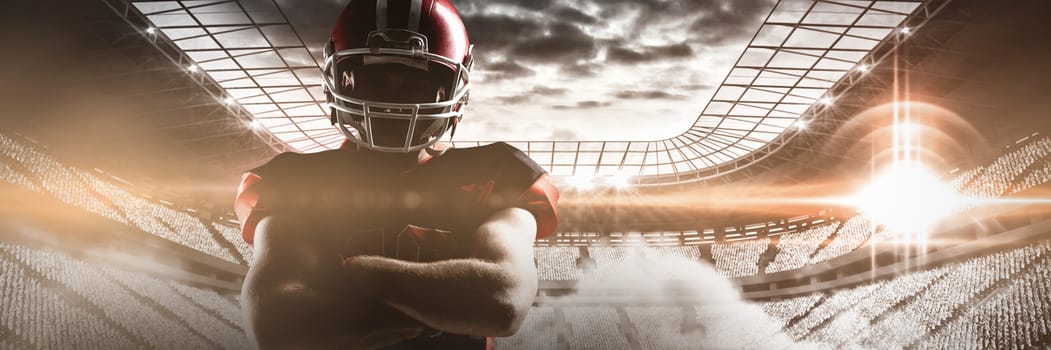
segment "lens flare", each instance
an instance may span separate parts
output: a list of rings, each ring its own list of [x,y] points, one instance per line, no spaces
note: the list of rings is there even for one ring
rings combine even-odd
[[[935,174],[921,164],[914,162],[900,162],[892,165],[859,192],[851,198],[851,204],[856,207],[877,223],[884,225],[889,229],[909,233],[926,233],[941,220],[955,213],[966,201],[967,197],[960,195],[951,187],[938,178]]]
[[[577,190],[580,191],[589,191],[593,189],[595,185],[594,180],[594,174],[582,173],[568,178],[567,182]]]

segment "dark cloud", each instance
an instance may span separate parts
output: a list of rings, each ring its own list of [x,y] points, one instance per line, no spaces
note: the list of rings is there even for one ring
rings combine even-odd
[[[497,2],[512,4],[528,9],[535,10],[541,10],[549,8],[554,1],[555,0],[497,0]]]
[[[534,101],[535,97],[540,96],[558,96],[567,94],[570,89],[560,88],[556,88],[539,85],[540,86],[535,86],[530,90],[520,94],[505,96],[501,96],[494,98],[502,104],[521,104]]]
[[[533,101],[533,95],[529,94],[520,94],[522,95],[503,96],[497,97],[496,100],[503,104],[520,104]]]
[[[649,61],[651,58],[641,52],[625,48],[616,47],[608,48],[606,57],[607,61],[625,63],[633,63]]]
[[[570,90],[563,88],[555,88],[543,86],[535,86],[529,91],[521,94],[497,97],[496,100],[503,104],[520,104],[530,102],[532,102],[536,96],[558,96],[567,94]]]
[[[565,110],[566,109],[590,109],[604,107],[611,105],[613,103],[608,101],[603,101],[588,100],[584,101],[579,101],[574,105],[558,105],[552,106],[552,108]]]
[[[550,21],[549,23],[503,14],[480,13],[463,17],[471,42],[476,45],[476,53],[483,57],[496,53],[508,53],[524,60],[531,60],[541,62],[556,62],[594,57],[597,51],[596,40],[569,21]]]
[[[551,96],[563,95],[569,92],[569,89],[563,88],[554,88],[543,86],[535,86],[531,91],[531,93],[536,95]]]
[[[664,23],[670,19],[696,18],[691,27],[691,39],[699,41],[704,44],[720,44],[730,40],[745,37],[755,32],[757,25],[772,7],[774,0],[698,0],[678,1],[656,0],[603,0],[599,18],[611,18],[636,13],[634,22],[629,25],[628,33],[641,33],[643,29],[655,24]],[[627,38],[635,41],[636,36]]]
[[[501,50],[511,47],[516,42],[524,38],[533,36],[543,32],[545,24],[538,22],[500,14],[480,14],[463,17],[470,41],[476,45],[477,49],[486,51]]]
[[[565,6],[561,6],[552,11],[552,14],[559,20],[583,24],[594,24],[598,22],[597,18],[572,7]]]
[[[548,32],[543,35],[523,40],[517,43],[511,50],[511,54],[526,60],[532,60],[544,62],[561,61],[590,58],[595,56],[597,49],[596,40],[575,25],[564,23],[553,23],[550,27]]]
[[[512,60],[504,61],[484,63],[478,63],[477,69],[483,72],[491,74],[488,76],[495,79],[512,79],[531,76],[535,75],[535,71],[529,68],[519,64]]]
[[[601,69],[601,66],[597,64],[566,64],[561,67],[560,70],[562,73],[570,76],[579,78],[592,77],[596,76]]]
[[[577,107],[586,109],[587,108],[592,108],[603,107],[607,106],[611,104],[611,102],[597,101],[590,100],[586,101],[580,101],[577,103]]]
[[[681,89],[686,90],[692,90],[690,91],[699,90],[711,89],[715,87],[714,86],[709,84],[697,83],[695,84],[689,84],[677,86]]]
[[[680,94],[675,94],[662,90],[627,90],[616,93],[615,96],[620,99],[684,99],[688,97]]]
[[[634,50],[622,47],[612,47],[607,50],[607,61],[619,63],[626,63],[628,64],[655,61],[661,61],[669,59],[686,58],[693,56],[694,52],[690,46],[684,43],[664,46],[648,46],[641,50]]]
[[[484,6],[487,4],[496,4],[494,3],[513,5],[522,8],[532,10],[543,10],[549,8],[554,2],[554,0],[470,0],[466,1],[456,1],[455,5],[459,8],[462,2],[468,6]]]
[[[754,34],[763,17],[770,9],[772,2],[768,0],[737,0],[726,2],[725,6],[720,5],[709,8],[705,8],[700,17],[691,25],[690,30],[692,36],[708,44],[721,44],[736,39],[746,38]]]

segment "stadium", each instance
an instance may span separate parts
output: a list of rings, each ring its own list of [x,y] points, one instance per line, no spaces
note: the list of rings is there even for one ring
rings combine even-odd
[[[793,0],[742,2],[625,2],[628,12],[605,11],[612,1],[455,1],[479,50],[496,58],[479,61],[470,112],[451,146],[464,149],[506,140],[546,170],[561,193],[555,234],[535,240],[533,251],[539,282],[535,301],[514,336],[494,338],[496,349],[988,349],[1030,349],[1051,347],[1051,103],[1045,96],[1051,87],[1051,44],[1045,22],[1051,3],[1035,0],[1006,3],[976,0]],[[241,174],[283,152],[311,153],[339,147],[345,136],[329,123],[322,84],[323,48],[334,17],[347,0],[304,5],[282,0],[17,0],[4,4],[0,152],[0,349],[248,349],[240,290],[253,261],[253,247],[245,242],[232,204]],[[678,32],[671,24],[685,7],[701,14],[696,24],[719,23],[725,42],[684,33],[685,46],[666,45],[664,37],[635,39],[616,28]],[[646,73],[615,78],[630,89],[587,96],[610,76],[633,70]],[[500,133],[512,121],[536,112],[528,104],[554,114]],[[500,81],[546,80],[554,72],[567,76],[515,91]],[[563,132],[542,126],[578,113],[584,120]],[[536,17],[544,34],[499,48],[498,42],[518,40]],[[564,66],[522,65],[551,57],[568,60]],[[582,39],[593,41],[545,47],[546,39]],[[613,20],[648,13],[656,20],[627,23]],[[471,119],[483,114],[507,114],[506,120]],[[639,120],[667,126],[651,134]],[[685,110],[685,123],[662,117]],[[596,45],[579,57],[565,53],[589,45]],[[586,117],[612,114],[613,122]],[[505,38],[481,30],[512,32]]]

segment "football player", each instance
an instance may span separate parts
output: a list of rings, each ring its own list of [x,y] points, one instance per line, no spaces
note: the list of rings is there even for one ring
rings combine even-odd
[[[310,154],[284,153],[244,174],[235,203],[245,242],[254,245],[254,261],[243,285],[242,301],[249,338],[260,348],[441,349],[492,349],[492,337],[513,335],[529,309],[538,288],[532,253],[534,239],[553,233],[557,224],[556,207],[558,193],[541,168],[520,151],[502,142],[474,148],[448,148],[437,141],[453,134],[467,104],[472,63],[471,47],[459,13],[447,0],[352,0],[340,15],[325,51],[324,82],[332,122],[347,138],[340,149]]]

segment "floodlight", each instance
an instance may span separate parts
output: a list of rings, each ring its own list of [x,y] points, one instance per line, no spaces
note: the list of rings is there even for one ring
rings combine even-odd
[[[950,215],[961,205],[964,198],[925,167],[915,162],[904,162],[893,165],[884,171],[865,188],[852,198],[853,205],[857,207],[875,222],[885,225],[889,228],[903,232],[924,233],[933,227],[940,220]]]
[[[608,177],[606,183],[618,189],[627,189],[630,185],[630,180],[631,180],[630,176],[622,172],[619,172],[615,174]]]
[[[579,191],[588,191],[594,188],[594,174],[585,174],[584,173],[571,176],[568,180],[569,184]]]

